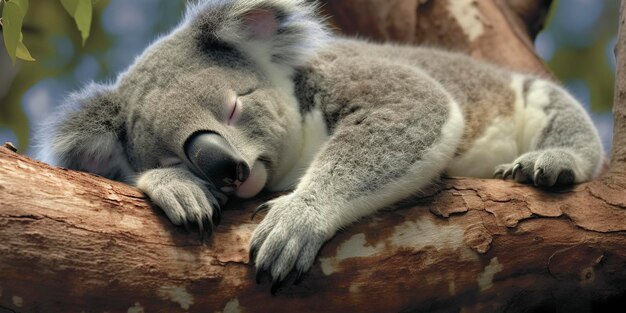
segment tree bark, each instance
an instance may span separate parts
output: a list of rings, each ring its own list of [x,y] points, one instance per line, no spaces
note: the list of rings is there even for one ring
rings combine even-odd
[[[472,179],[446,179],[420,198],[410,199],[342,231],[325,245],[312,269],[298,285],[287,284],[274,296],[270,295],[268,282],[254,283],[255,268],[248,263],[248,241],[259,219],[250,221],[251,210],[267,198],[230,204],[213,236],[203,242],[196,236],[173,226],[159,209],[153,209],[143,194],[135,188],[90,174],[52,167],[17,154],[7,148],[0,148],[0,312],[215,312],[283,312],[287,311],[350,312],[526,312],[534,310],[575,312],[608,311],[608,304],[626,304],[621,298],[626,294],[626,113],[626,80],[619,77],[615,103],[616,133],[611,169],[601,179],[567,189],[546,191],[508,181]],[[477,48],[476,39],[511,26],[504,14],[489,15],[481,10],[498,10],[497,0],[466,1],[480,11],[480,21],[488,32],[466,42]],[[525,49],[519,63],[509,56],[499,60],[513,67],[524,67],[538,60],[531,50]],[[423,14],[420,25],[447,25],[440,15]],[[620,52],[618,59],[619,76],[624,74],[626,53]],[[450,28],[451,36],[468,36],[466,32]],[[626,35],[620,31],[618,47],[624,47]],[[440,1],[426,2],[434,13]],[[472,53],[476,56],[493,60],[489,54]],[[503,31],[502,39],[513,34]],[[369,1],[382,5],[389,1]]]
[[[616,57],[616,69],[615,90],[613,110],[614,118],[614,127],[612,148],[611,161],[611,172],[626,173],[626,1],[622,1],[620,9],[620,20],[619,25],[618,38],[615,49]]]
[[[626,177],[620,175],[553,193],[499,180],[455,179],[445,180],[432,195],[413,200],[351,227],[326,244],[313,268],[299,285],[287,285],[274,296],[270,296],[268,283],[257,285],[254,281],[254,267],[248,264],[248,242],[257,221],[250,221],[251,210],[261,201],[239,203],[224,212],[223,222],[209,240],[203,243],[194,235],[172,226],[161,212],[150,207],[143,194],[134,188],[89,174],[51,167],[0,147],[0,209],[0,305],[19,312],[122,311],[143,309],[147,312],[220,311],[236,308],[243,312],[317,311],[328,312],[342,311],[375,312],[417,311],[516,312],[539,306],[573,305],[577,308],[626,291],[626,197]]]
[[[552,0],[321,0],[322,8],[330,17],[330,22],[343,33],[367,38],[381,42],[395,42],[410,43],[441,47],[446,49],[468,53],[476,58],[485,60],[514,69],[550,77],[552,76],[535,53],[532,41],[542,26]]]

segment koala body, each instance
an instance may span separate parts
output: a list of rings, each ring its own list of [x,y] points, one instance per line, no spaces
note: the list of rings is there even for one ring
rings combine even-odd
[[[423,190],[441,175],[509,178],[543,187],[572,184],[592,179],[598,172],[603,155],[597,132],[581,106],[560,87],[546,80],[505,70],[458,54],[434,49],[373,43],[329,35],[311,5],[299,0],[206,0],[190,7],[182,23],[171,33],[156,41],[111,85],[91,85],[69,97],[41,132],[42,160],[136,184],[176,224],[195,224],[203,231],[210,231],[219,220],[220,208],[231,196],[252,197],[262,190],[294,190],[261,206],[270,210],[252,236],[250,253],[260,273],[268,272],[277,285],[292,271],[302,273],[310,268],[320,247],[339,229],[390,204]]]

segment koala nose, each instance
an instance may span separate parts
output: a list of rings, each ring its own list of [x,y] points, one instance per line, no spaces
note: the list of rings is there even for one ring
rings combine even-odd
[[[184,147],[187,157],[194,167],[196,171],[209,180],[219,188],[227,186],[233,186],[236,181],[242,182],[246,180],[250,173],[250,169],[247,164],[227,141],[221,135],[210,132],[201,132],[193,135],[188,138]]]

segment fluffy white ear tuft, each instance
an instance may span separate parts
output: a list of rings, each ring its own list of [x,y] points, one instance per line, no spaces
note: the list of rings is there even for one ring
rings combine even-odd
[[[228,47],[234,48],[245,54],[254,58],[262,57],[264,62],[269,61],[275,64],[296,67],[305,64],[329,38],[329,33],[322,19],[317,16],[317,6],[304,0],[205,0],[189,7],[184,24],[190,26],[195,38],[208,53]]]

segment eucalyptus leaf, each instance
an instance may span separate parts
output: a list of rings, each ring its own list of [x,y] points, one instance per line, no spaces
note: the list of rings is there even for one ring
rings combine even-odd
[[[79,0],[75,15],[76,24],[81,33],[82,40],[84,45],[89,36],[90,32],[93,11],[92,4],[91,0]]]
[[[29,0],[10,0],[10,2],[14,2],[16,4],[21,8],[23,13],[22,17],[24,17],[29,8]]]
[[[61,0],[61,3],[67,12],[73,17],[75,16],[76,9],[78,6],[78,1],[80,0]]]
[[[77,27],[81,33],[82,41],[83,39],[83,46],[89,36],[91,25],[93,10],[92,4],[92,0],[61,0],[61,2],[66,11],[73,17],[76,23]]]
[[[17,45],[16,53],[16,57],[23,60],[28,61],[35,61],[35,60],[31,55],[29,51],[23,42],[23,36],[21,32],[20,34],[20,38]]]
[[[21,31],[24,15],[27,13],[22,8],[28,8],[28,0],[21,0],[19,1],[9,1],[4,4],[2,15],[3,23],[3,37],[6,49],[12,61],[15,62],[16,56],[16,52],[20,38]]]

